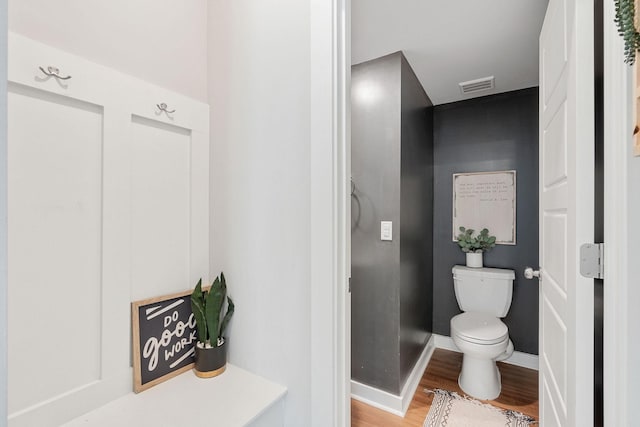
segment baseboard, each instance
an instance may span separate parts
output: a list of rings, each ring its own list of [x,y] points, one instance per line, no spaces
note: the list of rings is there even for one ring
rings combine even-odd
[[[404,417],[430,359],[435,349],[433,334],[425,346],[420,356],[408,378],[399,396],[355,381],[351,379],[351,397],[356,400],[360,401],[369,405],[400,416]]]
[[[538,356],[536,355],[515,351],[514,352],[511,357],[501,362],[536,370],[538,370]],[[440,348],[453,351],[459,352],[459,350],[456,346],[451,337],[436,334],[432,334],[432,338],[436,348]]]
[[[402,399],[402,416],[404,417],[412,400],[417,388],[431,358],[435,349],[433,334],[427,343],[413,369],[406,381],[401,393]]]

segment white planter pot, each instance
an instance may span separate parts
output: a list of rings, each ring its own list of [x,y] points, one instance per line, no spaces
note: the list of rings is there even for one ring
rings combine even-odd
[[[466,266],[469,267],[479,268],[483,267],[483,252],[475,253],[468,252],[467,254],[466,252]]]

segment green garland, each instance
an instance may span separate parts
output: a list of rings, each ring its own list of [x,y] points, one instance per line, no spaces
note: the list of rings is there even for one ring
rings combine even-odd
[[[625,62],[631,65],[635,64],[636,52],[640,47],[640,33],[636,30],[635,23],[635,7],[634,0],[614,0],[615,4],[615,22],[618,27],[618,33],[623,37],[625,46],[624,45]]]

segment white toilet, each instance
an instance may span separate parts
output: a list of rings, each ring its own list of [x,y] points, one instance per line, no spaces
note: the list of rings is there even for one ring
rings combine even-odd
[[[452,270],[456,298],[462,313],[451,318],[451,335],[455,344],[463,354],[463,363],[458,382],[461,388],[466,394],[482,400],[492,400],[499,396],[501,389],[501,381],[496,362],[510,357],[513,352],[513,345],[509,338],[507,326],[500,320],[508,313],[512,301],[514,270],[491,268],[472,268],[464,266],[454,266]]]

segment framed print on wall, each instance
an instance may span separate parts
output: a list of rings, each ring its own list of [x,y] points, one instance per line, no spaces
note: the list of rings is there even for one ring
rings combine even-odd
[[[491,235],[496,236],[496,244],[516,245],[516,170],[503,171],[453,174],[453,217],[452,240],[457,241],[460,226],[478,231],[484,228],[488,229]]]

